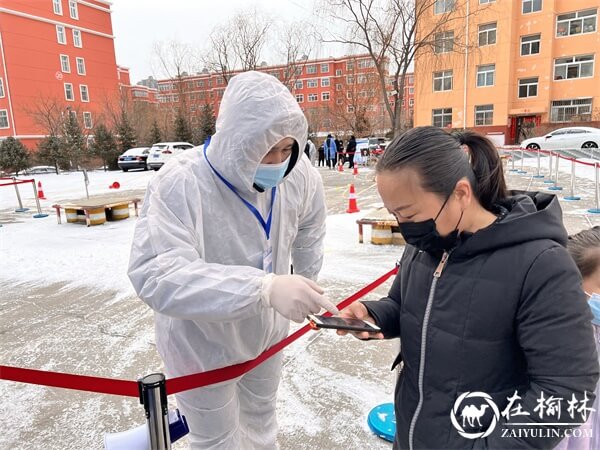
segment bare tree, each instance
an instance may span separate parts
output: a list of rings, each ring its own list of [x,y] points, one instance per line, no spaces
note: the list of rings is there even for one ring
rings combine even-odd
[[[465,5],[467,0],[456,0],[451,11],[441,14],[433,14],[437,0],[322,0],[322,12],[326,13],[334,20],[341,23],[345,33],[341,35],[335,33],[321,38],[325,42],[343,43],[365,50],[373,61],[380,83],[385,107],[390,118],[394,135],[402,131],[404,123],[402,103],[404,99],[407,74],[413,65],[417,54],[430,53],[440,44],[436,40],[436,33],[451,27],[455,23],[462,23],[467,16]],[[455,34],[453,51],[460,51],[462,44]],[[392,86],[389,90],[389,80]],[[392,94],[388,96],[390,89]]]
[[[228,24],[225,26],[218,26],[214,28],[210,34],[210,38],[211,46],[209,51],[202,59],[207,70],[218,74],[228,83],[232,73],[238,64],[238,60],[230,35],[230,28]]]
[[[274,52],[281,60],[285,61],[285,69],[281,80],[283,84],[291,86],[293,91],[295,82],[313,51],[316,46],[316,37],[312,31],[312,27],[307,23],[303,21],[299,21],[282,25],[277,33],[277,40],[274,48]]]

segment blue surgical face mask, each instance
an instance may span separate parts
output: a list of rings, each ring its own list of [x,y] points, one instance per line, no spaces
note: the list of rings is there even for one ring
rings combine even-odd
[[[289,156],[284,162],[277,164],[260,164],[258,168],[254,179],[254,183],[263,189],[269,189],[277,185],[283,178],[290,162]]]
[[[591,309],[594,316],[592,323],[593,323],[600,326],[600,294],[594,293],[593,292],[588,300],[588,303]]]

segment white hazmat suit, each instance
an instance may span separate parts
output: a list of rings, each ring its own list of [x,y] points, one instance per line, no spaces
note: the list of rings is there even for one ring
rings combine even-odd
[[[272,76],[256,72],[248,72],[232,78],[225,92],[216,125],[216,133],[206,151],[209,165],[201,147],[187,151],[164,166],[149,185],[135,232],[129,267],[129,277],[140,298],[155,311],[156,342],[169,378],[227,366],[253,359],[288,334],[289,318],[302,320],[306,312],[316,312],[314,306],[302,306],[306,295],[293,293],[298,286],[301,292],[310,289],[319,305],[325,306],[315,284],[297,275],[315,280],[322,265],[326,210],[321,177],[299,150],[305,148],[307,123],[297,103],[286,87]],[[275,403],[281,368],[281,353],[238,379],[177,394],[177,401],[190,426],[191,448],[214,449],[275,448],[277,431]],[[265,231],[255,215],[217,175],[215,171],[232,184],[237,192],[266,218],[271,204],[272,191],[260,192],[253,183],[257,168],[271,148],[287,136],[296,141],[285,178],[277,187],[273,207],[271,237],[273,274],[267,274],[263,268],[264,252],[268,245]],[[291,308],[286,302],[295,295],[299,304]],[[279,280],[279,290],[270,287],[274,279]],[[291,262],[296,275],[289,275]]]

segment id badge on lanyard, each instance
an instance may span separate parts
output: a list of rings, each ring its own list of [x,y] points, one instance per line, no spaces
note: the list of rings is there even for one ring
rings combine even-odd
[[[267,248],[264,250],[263,255],[263,270],[267,273],[273,273],[273,259],[272,248],[270,240],[268,241],[267,242]]]

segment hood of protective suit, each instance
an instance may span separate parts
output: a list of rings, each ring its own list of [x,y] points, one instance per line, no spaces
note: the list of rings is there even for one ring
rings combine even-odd
[[[238,74],[231,79],[225,91],[216,123],[216,131],[207,150],[208,159],[218,172],[224,177],[240,192],[255,192],[254,179],[259,164],[272,147],[285,138],[292,138],[296,141],[287,171],[286,176],[293,170],[299,157],[299,149],[303,149],[306,143],[308,127],[305,117],[297,102],[288,89],[273,76],[254,71]]]

